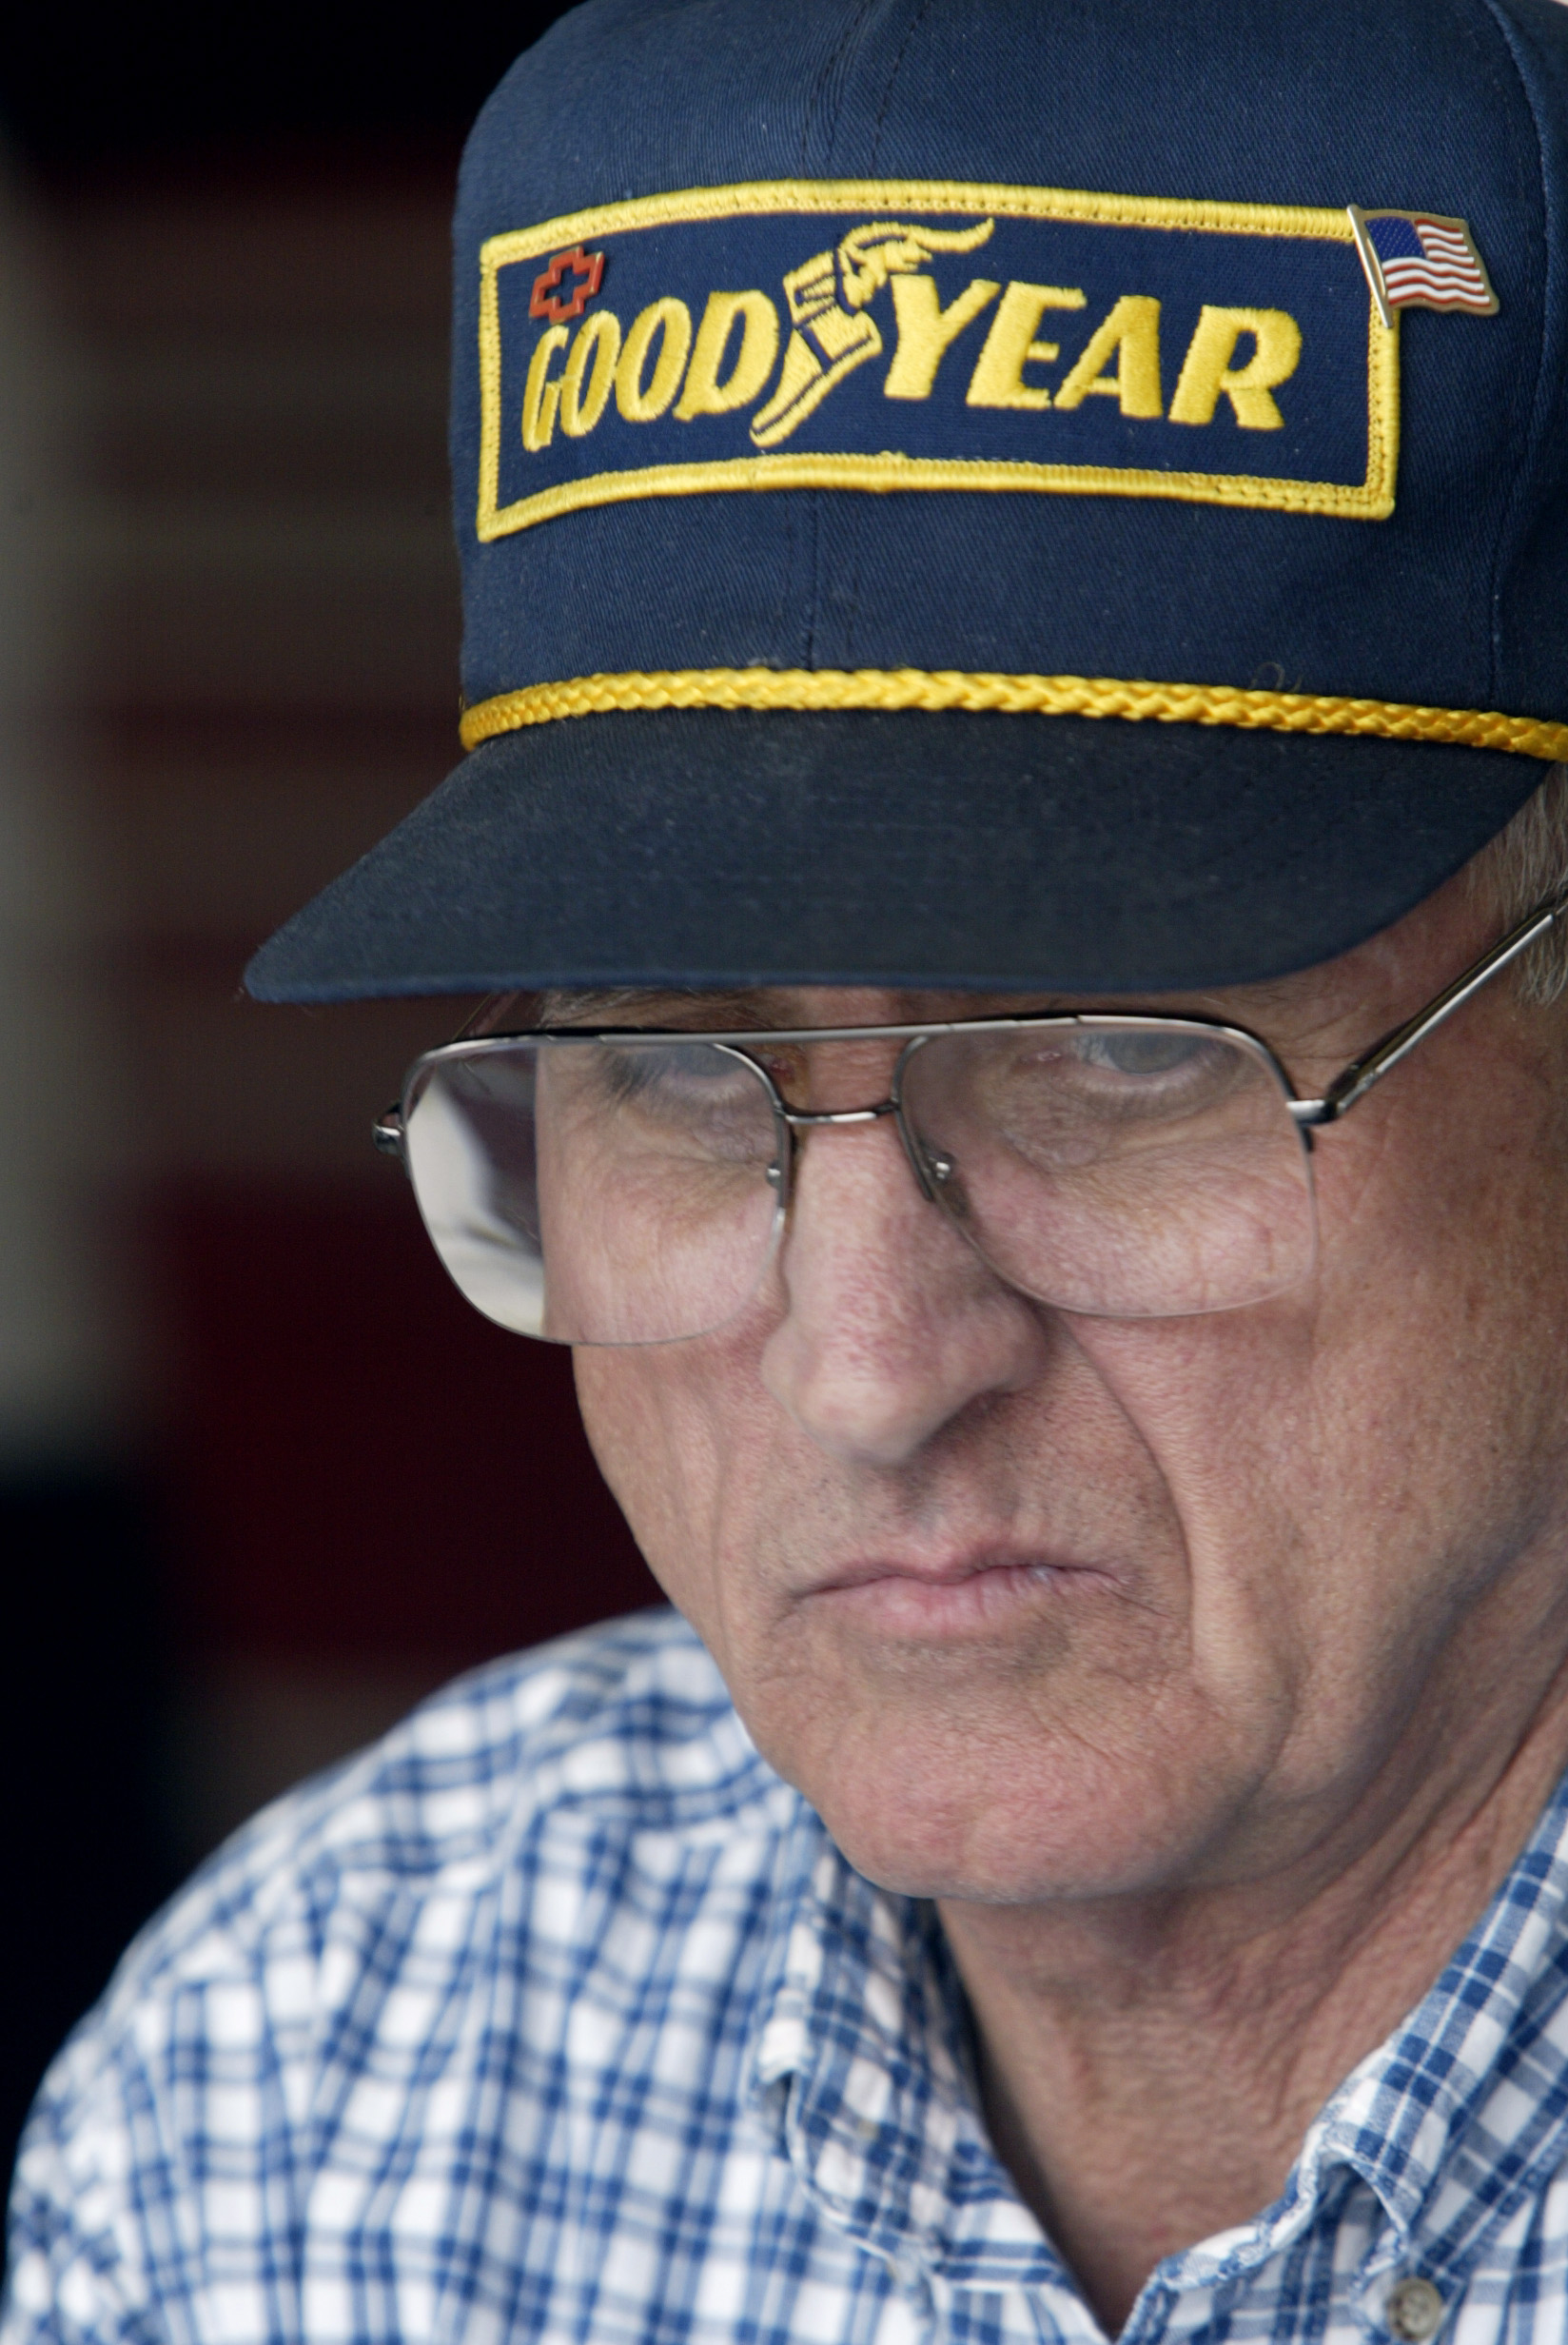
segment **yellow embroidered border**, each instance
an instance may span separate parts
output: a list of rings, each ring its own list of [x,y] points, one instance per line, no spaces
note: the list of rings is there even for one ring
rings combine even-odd
[[[1007,184],[894,179],[768,181],[686,189],[589,208],[489,239],[481,249],[481,266],[497,266],[544,254],[622,229],[775,213],[849,213],[887,209],[970,215],[999,213],[1016,217],[1353,241],[1348,216],[1343,208],[1155,198]]]
[[[775,710],[939,710],[1076,716],[1447,743],[1511,752],[1553,761],[1568,760],[1568,724],[1487,712],[1262,690],[1056,676],[913,669],[780,670],[757,667],[599,675],[527,687],[479,702],[465,712],[459,730],[465,749],[523,726],[613,711],[685,708]]]
[[[1366,476],[1361,483],[1321,483],[1256,476],[1018,462],[911,458],[902,453],[761,456],[598,473],[500,506],[501,358],[497,279],[500,268],[617,231],[743,216],[890,210],[1002,216],[1354,243],[1348,213],[1328,208],[1147,198],[1054,188],[901,180],[752,183],[687,190],[595,207],[488,239],[480,250],[480,348],[481,423],[477,536],[485,542],[579,509],[626,501],[722,491],[821,487],[886,493],[914,490],[1117,494],[1381,521],[1393,513],[1399,438],[1399,331],[1384,329],[1368,298],[1368,441]]]

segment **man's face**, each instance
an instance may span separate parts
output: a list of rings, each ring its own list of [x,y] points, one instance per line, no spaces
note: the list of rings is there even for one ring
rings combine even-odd
[[[1447,1783],[1494,1776],[1568,1642],[1568,1016],[1522,1005],[1505,978],[1466,1007],[1315,1147],[1321,1256],[1310,1283],[1266,1304],[1198,1317],[1116,1321],[1054,1312],[1002,1286],[918,1191],[889,1124],[813,1131],[805,1140],[778,1275],[726,1330],[687,1343],[577,1353],[578,1383],[592,1443],[657,1577],[713,1651],[756,1744],[816,1807],[850,1860],[878,1882],[916,1894],[1017,1901],[1154,1890],[1326,1864]],[[1137,1004],[1221,1016],[1268,1039],[1305,1095],[1421,1003],[1492,939],[1497,925],[1456,882],[1382,937],[1323,968],[1269,985]],[[767,1028],[930,1019],[1063,1004],[806,988],[683,1004],[652,996],[617,1022]],[[838,1053],[834,1108],[885,1097],[893,1049]]]

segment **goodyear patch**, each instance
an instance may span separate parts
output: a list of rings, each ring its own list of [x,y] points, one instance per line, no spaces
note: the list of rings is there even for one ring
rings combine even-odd
[[[480,252],[481,443],[477,532],[491,540],[589,505],[667,495],[786,487],[1121,494],[1377,520],[1393,511],[1399,424],[1399,326],[1385,327],[1372,304],[1349,214],[1326,209],[1160,200],[1059,190],[908,181],[767,183],[627,201],[490,238]]]

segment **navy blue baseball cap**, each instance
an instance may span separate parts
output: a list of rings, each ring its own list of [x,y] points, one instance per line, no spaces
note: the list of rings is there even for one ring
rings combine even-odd
[[[1327,958],[1401,916],[1496,833],[1568,751],[1568,7],[1543,0],[588,0],[517,62],[472,132],[458,198],[451,448],[464,582],[462,763],[419,809],[263,947],[246,975],[254,996],[295,1001],[575,985],[822,981],[1124,993],[1251,980]]]

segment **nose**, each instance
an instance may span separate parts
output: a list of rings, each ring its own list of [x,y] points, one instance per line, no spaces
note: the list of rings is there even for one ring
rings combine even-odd
[[[790,1219],[780,1266],[785,1310],[764,1347],[760,1370],[765,1389],[819,1447],[839,1461],[887,1468],[906,1463],[973,1400],[1023,1389],[1043,1371],[1048,1342],[1042,1314],[990,1271],[942,1212],[923,1199],[891,1121],[815,1130],[799,1145]]]

